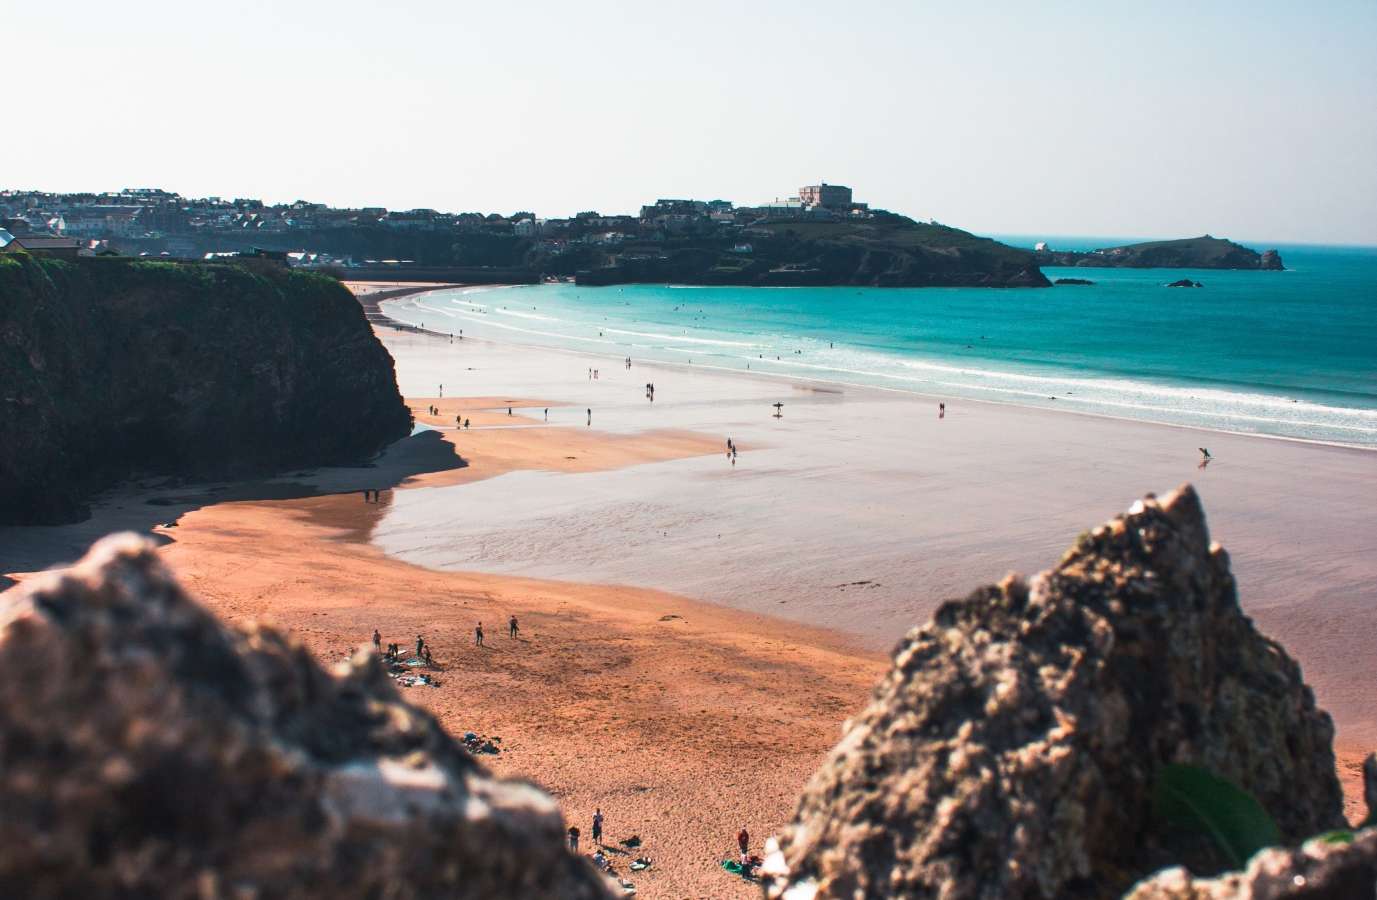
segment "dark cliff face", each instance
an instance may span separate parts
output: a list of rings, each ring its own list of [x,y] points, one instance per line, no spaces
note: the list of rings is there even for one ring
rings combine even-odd
[[[361,461],[409,432],[409,415],[398,392],[391,357],[371,333],[358,302],[334,279],[261,266],[158,262],[124,259],[61,260],[15,255],[0,260],[0,524],[56,523],[83,517],[85,496],[134,473],[165,473],[200,478],[240,477],[293,467]]]

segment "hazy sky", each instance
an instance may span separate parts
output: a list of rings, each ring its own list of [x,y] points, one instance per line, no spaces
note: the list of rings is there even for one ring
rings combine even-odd
[[[10,92],[0,130],[0,186],[58,190],[159,186],[189,194],[314,200],[338,205],[567,214],[586,209],[625,213],[658,196],[766,200],[820,179],[852,185],[860,201],[982,232],[1151,236],[1214,235],[1254,240],[1377,243],[1377,0],[1270,3],[844,2],[664,2],[393,0],[386,2],[0,1],[0,47]]]

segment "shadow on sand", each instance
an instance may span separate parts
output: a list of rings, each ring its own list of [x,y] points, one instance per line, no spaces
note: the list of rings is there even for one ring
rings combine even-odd
[[[153,528],[175,524],[184,514],[222,502],[283,500],[393,488],[415,475],[461,468],[468,465],[439,432],[425,429],[391,445],[373,461],[359,466],[325,467],[250,481],[196,483],[164,478],[142,479],[120,485],[92,499],[92,516],[81,522],[58,526],[0,527],[0,573],[25,573],[62,565],[79,558],[94,541],[111,532],[132,531],[146,535],[162,546],[176,540],[173,536]],[[0,574],[0,592],[16,583],[16,579]]]

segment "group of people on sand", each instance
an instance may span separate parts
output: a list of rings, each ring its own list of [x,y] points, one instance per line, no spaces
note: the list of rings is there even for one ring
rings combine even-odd
[[[588,372],[588,376],[589,380],[598,380],[600,374],[598,369],[589,367]]]
[[[591,834],[593,842],[601,849],[602,845],[604,818],[600,808],[596,808],[591,823]],[[567,832],[569,847],[571,851],[577,853],[579,849],[579,843],[581,832],[577,825],[570,825]],[[600,861],[596,858],[602,855],[604,862],[606,858],[599,849],[594,858],[600,869],[606,870],[610,865]]]
[[[519,632],[519,626],[517,617],[513,614],[509,616],[508,626],[509,639],[517,639]],[[485,646],[483,625],[480,620],[476,625],[474,633],[475,645],[480,647]]]
[[[399,661],[401,654],[399,643],[389,643],[385,651],[382,647],[382,638],[379,630],[375,628],[372,637],[372,642],[376,652],[385,659],[391,661]],[[425,641],[422,635],[418,634],[416,638],[415,657],[423,660],[427,667],[433,667],[433,659],[430,647]]]
[[[736,463],[737,447],[729,436],[726,442],[727,445],[726,454],[732,466],[734,467]]]
[[[653,404],[655,391],[655,387],[653,383],[646,383],[645,388],[645,395]]]
[[[605,819],[600,807],[596,808],[591,820],[591,835],[595,851],[590,855],[594,865],[601,871],[611,873],[612,863],[604,851],[607,846],[603,843]],[[736,842],[739,854],[737,861],[743,878],[752,879],[763,862],[762,857],[750,852],[750,833],[744,824],[736,835]],[[568,847],[571,852],[576,854],[580,851],[581,829],[575,824],[571,824],[566,831]],[[640,846],[639,838],[634,837],[622,842],[629,847]],[[646,858],[638,858],[637,862],[649,866],[650,860]]]
[[[378,489],[364,489],[364,495],[365,502],[380,502],[380,493]]]

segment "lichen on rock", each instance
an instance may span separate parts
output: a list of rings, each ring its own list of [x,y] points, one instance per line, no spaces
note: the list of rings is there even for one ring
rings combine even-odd
[[[1167,829],[1154,812],[1154,785],[1165,765],[1184,764],[1203,768],[1255,795],[1291,844],[1343,823],[1331,742],[1334,728],[1284,649],[1258,632],[1239,607],[1226,553],[1210,541],[1200,500],[1188,485],[1159,501],[1151,497],[1079,540],[1056,567],[1028,579],[1015,576],[941,607],[928,625],[912,630],[896,650],[893,668],[806,789],[792,824],[783,832],[766,895],[775,898],[813,893],[818,897],[1093,898],[1117,896],[1139,879],[1165,866],[1181,864],[1200,874],[1219,872],[1227,862],[1209,840]]]
[[[121,534],[99,542],[75,568],[29,580],[0,599],[0,896],[37,899],[77,897],[256,898],[604,898],[612,895],[590,864],[564,850],[563,820],[555,802],[532,785],[490,777],[428,714],[403,702],[371,654],[362,652],[333,673],[322,670],[302,645],[269,628],[228,629],[183,593],[144,539]]]

